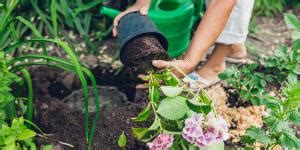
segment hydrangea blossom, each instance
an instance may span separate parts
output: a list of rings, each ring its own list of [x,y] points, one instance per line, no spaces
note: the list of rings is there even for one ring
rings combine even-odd
[[[159,135],[152,141],[153,142],[147,143],[147,144],[151,150],[166,150],[172,146],[174,138],[173,139],[173,135],[165,134],[167,133],[163,133]]]
[[[224,119],[220,118],[216,118],[213,114],[208,114],[205,120],[204,116],[201,114],[193,114],[191,117],[185,120],[185,126],[183,130],[182,136],[190,143],[195,145],[200,148],[211,144],[215,142],[220,142],[229,138],[228,131],[228,127]]]

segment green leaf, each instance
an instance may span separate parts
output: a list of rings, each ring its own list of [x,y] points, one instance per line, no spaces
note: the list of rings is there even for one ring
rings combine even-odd
[[[300,31],[294,30],[293,32],[292,30],[291,36],[293,41],[300,39]]]
[[[292,29],[300,29],[300,22],[296,16],[292,14],[288,13],[286,13],[285,15],[284,13],[284,18],[285,22],[289,28],[290,27]]]
[[[160,120],[157,118],[155,118],[154,122],[152,124],[148,129],[149,130],[157,130],[160,125]]]
[[[52,150],[53,149],[52,145],[43,145],[42,148],[42,150]]]
[[[203,103],[201,103],[193,99],[191,100],[187,100],[186,102],[188,106],[191,110],[195,112],[200,113],[208,114],[212,109],[211,105]]]
[[[178,96],[176,97],[170,97],[163,99],[159,106],[157,110],[157,113],[161,115],[163,117],[170,120],[177,120],[183,118],[185,114],[186,114],[189,109],[186,103],[186,99],[184,97]]]
[[[36,136],[36,133],[33,131],[29,129],[24,129],[21,133],[17,135],[17,139],[20,140],[26,140],[32,138]]]
[[[276,127],[279,121],[276,117],[267,117],[269,118],[265,118],[264,120],[266,124],[267,124],[271,131],[273,131]]]
[[[291,112],[293,113],[289,114],[289,120],[294,123],[298,125],[300,125],[300,113],[298,112]]]
[[[182,93],[183,89],[182,87],[167,86],[161,86],[161,89],[164,94],[169,97],[175,97]]]
[[[298,138],[294,135],[287,133],[283,133],[281,137],[280,136],[280,141],[282,145],[283,146],[288,148],[289,149],[299,149],[300,147],[300,143],[299,139],[296,139]]]
[[[138,116],[134,118],[130,118],[134,121],[139,122],[145,121],[149,118],[150,112],[150,105],[152,104],[149,103],[145,110],[144,110],[138,114]]]
[[[246,136],[242,136],[241,140],[244,141],[242,142],[250,145],[254,144],[256,140],[251,138],[252,137]]]
[[[124,131],[119,137],[118,142],[118,146],[122,148],[124,148],[126,146],[127,140],[126,135],[125,137]]]
[[[297,82],[298,81],[297,76],[298,75],[294,73],[290,73],[290,75],[289,73],[287,78],[289,83],[293,84]]]
[[[57,28],[57,11],[55,10],[57,10],[56,6],[57,8],[56,0],[52,0],[51,6],[50,7],[51,11],[51,15],[53,26],[54,37],[57,38],[57,31],[58,33]]]
[[[153,87],[153,99],[152,97],[153,101],[157,103],[159,100],[160,96],[160,92],[158,88],[157,87]]]
[[[259,128],[252,127],[252,128],[247,129],[246,133],[246,137],[247,136],[258,141],[259,142],[265,145],[273,143],[272,142],[272,141],[270,137],[266,135],[266,133],[264,132]]]
[[[144,135],[148,133],[148,129],[146,128],[132,128],[132,131],[135,137],[140,140],[142,139]]]

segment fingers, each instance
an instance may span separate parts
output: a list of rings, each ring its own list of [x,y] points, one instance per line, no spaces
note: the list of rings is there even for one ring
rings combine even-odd
[[[139,74],[138,77],[140,79],[144,81],[148,81],[149,80],[149,76],[143,74]]]
[[[145,6],[146,7],[142,7],[140,10],[141,15],[148,15],[148,11],[149,7]]]
[[[146,89],[148,87],[144,85],[146,84],[138,84],[137,86],[136,84],[136,89]]]
[[[113,36],[116,37],[118,33],[117,29],[118,25],[119,22],[122,17],[128,13],[128,11],[125,11],[121,13],[116,16],[113,22]]]
[[[172,61],[168,61],[158,60],[153,60],[152,62],[153,66],[157,67],[158,68],[166,68],[172,66]]]
[[[117,31],[118,25],[118,24],[121,18],[127,14],[132,12],[139,11],[141,11],[139,12],[143,15],[148,15],[149,6],[140,7],[134,6],[130,8],[125,11],[122,12],[116,16],[113,22],[113,35],[115,38],[118,34],[118,29]]]

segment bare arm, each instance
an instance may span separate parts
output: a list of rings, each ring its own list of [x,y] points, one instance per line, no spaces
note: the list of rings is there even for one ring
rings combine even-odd
[[[192,67],[196,66],[207,51],[208,48],[214,43],[217,38],[221,33],[223,31],[229,17],[235,5],[237,0],[211,0],[211,1],[205,14],[192,40],[189,48],[184,58],[186,61],[187,59],[191,66]]]

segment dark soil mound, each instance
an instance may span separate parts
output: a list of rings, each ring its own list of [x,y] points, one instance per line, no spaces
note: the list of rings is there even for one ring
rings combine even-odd
[[[31,68],[32,78],[34,82],[35,96],[35,109],[36,107],[34,122],[48,134],[52,134],[47,138],[37,138],[39,145],[51,143],[65,149],[74,149],[82,150],[87,149],[87,146],[85,137],[84,114],[80,112],[75,112],[68,107],[67,103],[64,103],[60,97],[65,97],[65,92],[61,93],[56,91],[62,91],[63,89],[67,89],[68,93],[76,89],[81,89],[76,77],[70,89],[52,85],[62,85],[61,79],[62,80],[71,75],[59,70],[43,67]],[[128,103],[123,106],[117,108],[101,110],[99,122],[98,120],[92,148],[96,150],[113,150],[118,149],[117,141],[120,134],[124,131],[127,137],[128,141],[126,148],[131,149],[146,149],[144,144],[137,141],[132,134],[131,127],[139,127],[148,125],[147,123],[137,124],[129,119],[136,116],[146,106],[147,92],[143,91],[138,91],[135,99],[136,103]],[[95,114],[90,112],[89,124],[90,128]],[[74,146],[74,148],[59,144],[59,142],[64,142]],[[119,80],[111,80],[110,81],[116,82]],[[70,87],[65,85],[62,87]]]
[[[166,51],[162,46],[156,37],[152,35],[144,35],[136,37],[126,44],[121,53],[121,60],[124,64],[124,65],[137,68],[138,72],[145,72],[145,71],[153,68],[152,65],[151,61],[154,60],[166,60],[170,59]]]

